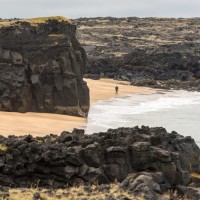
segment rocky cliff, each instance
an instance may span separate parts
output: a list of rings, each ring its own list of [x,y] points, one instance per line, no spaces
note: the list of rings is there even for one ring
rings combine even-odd
[[[112,182],[116,180],[122,182],[121,187],[125,188],[130,187],[132,192],[137,195],[139,191],[145,194],[152,194],[150,200],[157,199],[156,196],[174,187],[180,186],[185,187],[189,185],[192,181],[190,174],[192,172],[199,172],[200,160],[200,150],[191,137],[183,137],[175,132],[169,133],[163,128],[151,128],[142,126],[141,128],[136,127],[132,128],[121,128],[114,130],[111,129],[104,133],[97,133],[90,135],[85,135],[83,130],[75,130],[71,133],[63,132],[60,136],[54,135],[43,137],[21,136],[23,137],[10,136],[7,138],[0,136],[0,184],[5,186],[24,187],[36,184],[47,187],[54,187],[58,188],[67,185],[96,183],[103,184]]]
[[[50,18],[38,18],[27,20],[8,20],[0,21],[0,110],[3,111],[28,112],[44,112],[65,114],[74,115],[79,115],[83,112],[87,114],[89,107],[89,90],[86,84],[83,80],[83,75],[86,69],[86,55],[84,50],[80,45],[76,38],[76,26],[74,25],[67,19],[62,17],[54,17]]]
[[[104,76],[121,80],[131,81],[134,85],[145,85],[157,87],[171,87],[200,90],[200,53],[199,49],[200,43],[199,39],[200,33],[200,23],[199,18],[194,18],[186,19],[182,18],[178,19],[168,18],[139,18],[135,17],[123,18],[114,18],[110,17],[104,18],[82,18],[75,20],[78,27],[78,36],[79,40],[86,50],[88,56],[89,64],[88,73],[93,74],[97,74],[104,73]]]

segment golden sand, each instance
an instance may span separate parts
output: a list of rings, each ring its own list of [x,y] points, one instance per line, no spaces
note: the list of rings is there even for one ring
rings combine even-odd
[[[21,114],[23,113],[4,112],[0,112],[0,134],[5,136],[12,135],[18,135],[31,134],[35,136],[43,136],[52,133],[56,134],[60,134],[64,130],[69,131],[73,130],[73,128],[85,125],[87,120],[83,118],[64,115],[53,114],[41,113],[29,113]],[[90,89],[90,96],[91,104],[98,100],[105,100],[116,96],[115,91],[115,86],[118,85],[119,89],[118,96],[122,96],[130,94],[138,93],[142,94],[150,93],[153,91],[151,89],[143,87],[136,87],[132,86],[127,82],[117,81],[108,79],[94,80],[89,79],[85,79]]]
[[[91,103],[93,103],[98,100],[105,100],[109,99],[113,97],[120,96],[124,96],[130,94],[142,94],[151,93],[152,91],[152,89],[144,87],[141,87],[131,86],[129,82],[124,81],[120,81],[109,79],[103,79],[97,80],[85,79],[86,83],[87,81],[88,86],[90,89],[90,99]],[[119,89],[117,96],[115,93],[115,86],[117,85]]]

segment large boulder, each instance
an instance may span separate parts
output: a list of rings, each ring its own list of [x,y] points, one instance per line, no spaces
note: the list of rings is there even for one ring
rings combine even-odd
[[[135,197],[140,198],[142,198],[146,200],[154,200],[161,199],[160,194],[163,192],[161,186],[160,188],[160,184],[164,183],[164,181],[163,177],[161,173],[154,174],[148,173],[142,173],[142,172],[140,173],[130,174],[120,185],[121,188],[131,191],[131,193],[133,193]]]

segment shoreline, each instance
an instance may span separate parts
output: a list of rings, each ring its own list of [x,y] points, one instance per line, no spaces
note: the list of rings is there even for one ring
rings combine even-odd
[[[71,131],[75,128],[81,127],[86,125],[88,119],[73,116],[56,114],[46,113],[33,113],[29,112],[27,113],[5,112],[0,112],[0,119],[1,125],[0,134],[4,136],[15,135],[17,136],[30,134],[34,136],[44,136],[53,133],[58,135],[63,131]],[[154,90],[150,88],[142,87],[137,87],[130,85],[130,83],[124,81],[120,81],[109,79],[94,80],[90,79],[84,79],[87,83],[90,89],[90,100],[91,104],[92,104],[99,100],[107,100],[111,98],[116,96],[115,92],[115,85],[119,85],[119,92],[117,96],[124,96],[130,94],[151,94]]]
[[[99,80],[85,79],[84,79],[87,83],[87,84],[90,89],[90,100],[91,104],[94,103],[99,100],[107,100],[111,98],[116,97],[125,96],[131,94],[150,94],[154,91],[156,91],[154,89],[146,87],[134,86],[130,85],[130,82],[126,81],[120,81],[111,79],[103,78]],[[116,84],[119,88],[118,94],[115,94],[115,88]]]

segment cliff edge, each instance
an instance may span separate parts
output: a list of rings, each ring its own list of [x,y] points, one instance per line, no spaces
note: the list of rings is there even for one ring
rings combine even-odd
[[[86,69],[86,62],[87,58],[84,50],[76,39],[76,26],[71,23],[68,19],[61,17],[51,17],[47,18],[38,18],[26,20],[4,20],[0,21],[0,111],[29,112],[43,112],[64,114],[73,115],[87,115],[89,108],[89,90],[86,83],[83,80],[83,75]]]

